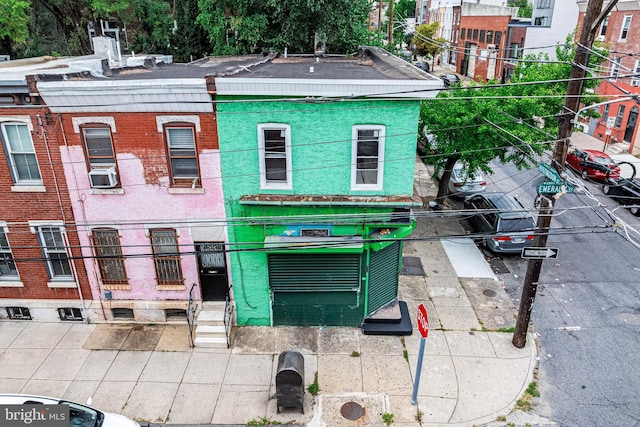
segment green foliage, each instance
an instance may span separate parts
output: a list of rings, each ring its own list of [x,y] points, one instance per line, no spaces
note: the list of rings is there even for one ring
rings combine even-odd
[[[522,17],[531,18],[532,16],[532,12],[533,8],[529,0],[516,0],[508,2],[509,7],[519,7],[518,13],[518,17]]]
[[[310,384],[307,388],[307,389],[312,396],[316,396],[319,392],[318,376],[318,372],[316,370],[314,377],[314,382]]]
[[[538,391],[537,384],[536,382],[531,382],[527,388],[525,392],[533,397],[540,397],[540,392]]]
[[[278,421],[271,420],[270,418],[266,417],[260,417],[257,419],[253,419],[247,422],[247,426],[263,426],[278,425],[282,425],[282,423]]]
[[[416,46],[416,54],[421,56],[430,55],[435,55],[443,50],[441,46],[435,39],[435,35],[440,25],[437,21],[430,24],[424,24],[416,26],[416,33],[411,42]]]
[[[517,66],[513,75],[513,84],[489,87],[486,83],[440,92],[436,99],[422,102],[420,118],[420,131],[436,135],[437,144],[432,145],[433,156],[427,156],[426,161],[435,165],[436,170],[448,170],[459,160],[473,170],[478,168],[487,173],[492,173],[489,162],[496,158],[503,163],[512,162],[519,168],[530,166],[533,155],[549,148],[557,133],[557,123],[553,116],[562,110],[567,87],[566,79],[570,76],[572,59],[575,53],[570,43],[557,48],[558,62],[548,62],[544,57],[527,57],[538,62],[522,62]],[[444,175],[440,183],[438,198],[444,197],[448,183],[448,176]],[[593,87],[598,81],[594,80],[586,82],[584,87]],[[535,117],[548,117],[539,122]],[[586,96],[585,102],[592,103]]]
[[[29,18],[28,14],[30,7],[30,2],[27,0],[0,0],[0,39],[8,38],[14,42],[20,43],[26,41],[28,34],[28,26]]]
[[[394,415],[391,413],[383,413],[382,415],[382,419],[383,423],[387,426],[391,426],[393,424],[394,420]]]
[[[352,357],[360,357],[361,354],[360,353],[356,351],[352,351],[351,356]]]
[[[180,2],[176,2],[175,9],[177,29],[171,36],[171,44],[173,51],[174,60],[177,62],[188,62],[208,55],[212,50],[206,34],[201,25],[196,21],[199,13],[198,4],[198,0],[184,0]]]
[[[239,54],[258,53],[274,49],[282,52],[286,47],[290,53],[298,52],[309,53],[314,51],[316,34],[321,35],[326,42],[326,50],[330,53],[350,53],[355,51],[357,46],[368,41],[367,19],[369,10],[368,0],[320,0],[312,2],[305,0],[290,0],[285,2],[278,0],[224,0],[213,2],[206,0],[200,0],[198,22],[204,28],[213,47],[213,54]]]

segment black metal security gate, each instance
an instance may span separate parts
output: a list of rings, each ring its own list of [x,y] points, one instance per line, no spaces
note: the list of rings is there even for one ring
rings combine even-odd
[[[378,251],[372,252],[370,256],[369,277],[368,304],[368,311],[367,315],[371,314],[383,306],[397,297],[398,289],[398,279],[400,268],[400,242],[395,242],[391,245]]]

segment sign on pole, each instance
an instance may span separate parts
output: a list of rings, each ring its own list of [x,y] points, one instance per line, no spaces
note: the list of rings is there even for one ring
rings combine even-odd
[[[521,257],[524,259],[556,259],[558,256],[559,248],[535,247],[527,247],[522,249]]]
[[[420,380],[422,365],[425,343],[429,330],[429,326],[428,315],[424,304],[421,304],[418,306],[417,317],[418,328],[421,335],[420,346],[416,371],[414,386],[411,404],[416,405],[417,403],[417,394]]]
[[[537,194],[555,194],[563,192],[569,193],[574,192],[575,187],[572,184],[560,182],[560,183],[548,181],[542,183],[537,186]]]
[[[561,184],[562,183],[562,179],[558,173],[551,165],[545,163],[542,163],[538,164],[538,170],[553,183]]]

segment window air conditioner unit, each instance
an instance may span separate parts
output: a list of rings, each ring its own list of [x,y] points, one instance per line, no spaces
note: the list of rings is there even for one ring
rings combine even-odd
[[[111,188],[115,187],[118,183],[118,177],[114,166],[108,168],[100,168],[92,169],[89,173],[89,177],[90,183],[92,188]]]

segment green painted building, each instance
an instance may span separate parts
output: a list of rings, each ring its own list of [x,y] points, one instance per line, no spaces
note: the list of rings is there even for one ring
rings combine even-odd
[[[377,48],[362,48],[354,57],[270,57],[241,72],[215,78],[216,115],[228,229],[232,290],[239,325],[326,325],[359,326],[363,319],[397,298],[398,276],[401,265],[402,239],[410,235],[415,226],[410,209],[421,204],[413,189],[414,166],[420,99],[435,96],[442,84],[440,80]]]

